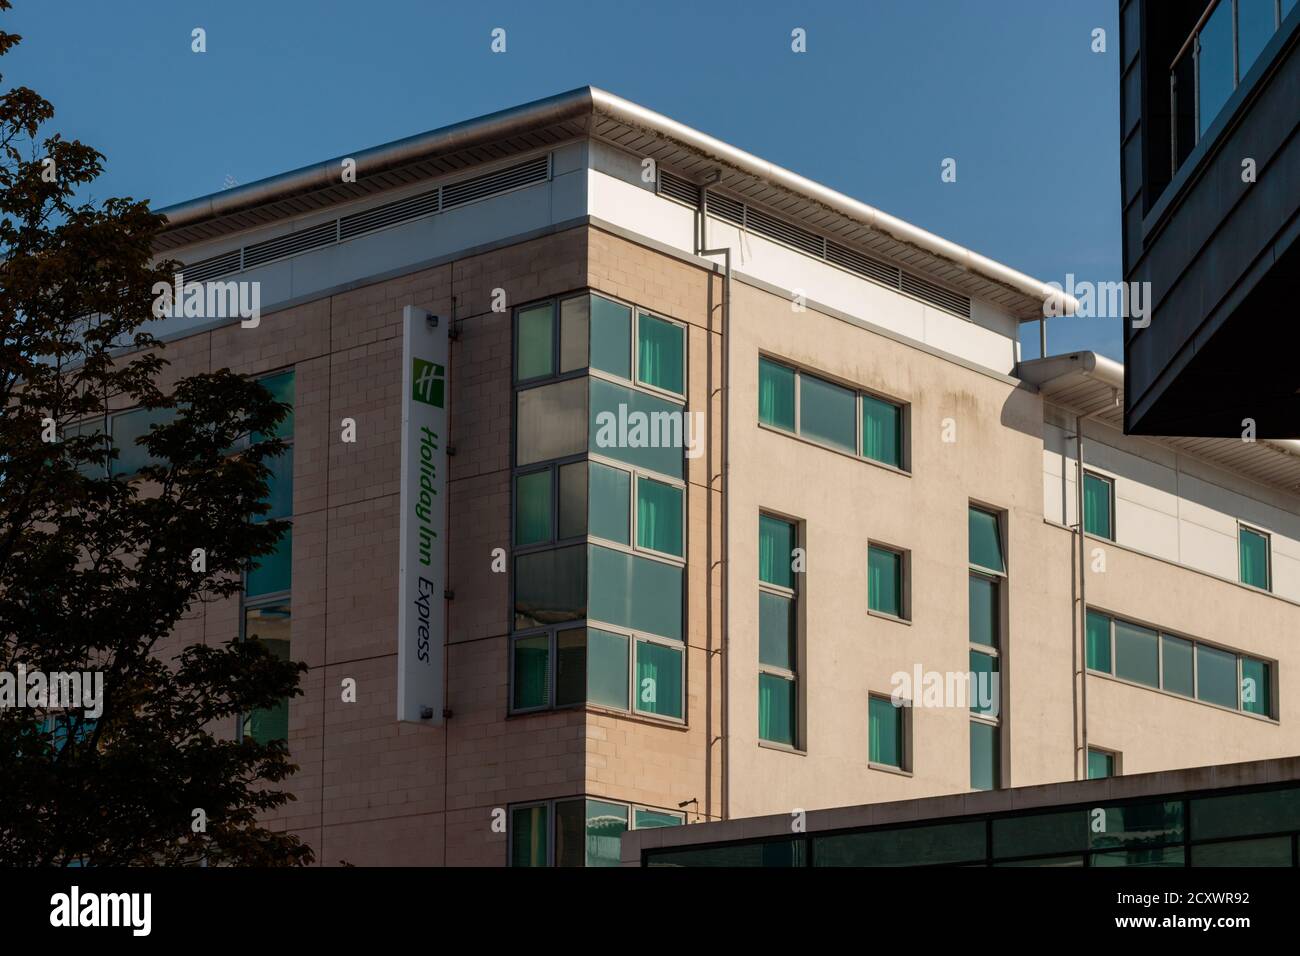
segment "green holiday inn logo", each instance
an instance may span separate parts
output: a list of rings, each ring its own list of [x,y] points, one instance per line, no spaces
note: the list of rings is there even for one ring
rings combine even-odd
[[[445,370],[443,366],[414,357],[413,362],[413,385],[412,396],[413,400],[441,409],[444,405],[444,392]]]

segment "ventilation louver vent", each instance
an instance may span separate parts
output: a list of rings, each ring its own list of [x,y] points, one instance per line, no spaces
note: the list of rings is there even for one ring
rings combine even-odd
[[[544,155],[528,162],[442,187],[442,210],[450,209],[511,190],[546,180],[549,172],[549,155]]]
[[[659,194],[697,208],[700,200],[700,187],[677,175],[661,170],[659,174]]]
[[[224,254],[184,265],[180,273],[183,277],[185,282],[204,282],[220,276],[240,271],[241,251],[237,249]]]
[[[880,284],[926,302],[962,318],[969,319],[971,314],[970,298],[887,263],[865,255],[734,199],[708,192],[706,205],[708,212],[715,216],[799,250]]]
[[[706,205],[707,211],[721,218],[743,226],[745,208],[744,204],[724,196],[708,192]]]
[[[307,229],[245,247],[244,254],[244,268],[249,269],[276,260],[285,258],[337,242],[338,228],[338,220],[333,220]]]
[[[339,241],[345,240],[403,222],[436,213],[439,207],[439,189],[431,191],[343,217],[339,221]]]

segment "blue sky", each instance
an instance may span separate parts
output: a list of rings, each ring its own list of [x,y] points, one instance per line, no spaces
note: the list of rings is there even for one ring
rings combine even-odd
[[[128,0],[16,0],[0,27],[23,35],[24,43],[1,61],[4,85],[29,85],[55,104],[56,128],[101,150],[109,161],[94,196],[132,195],[161,206],[349,152],[584,85],[598,85],[1046,281],[1121,280],[1118,124],[1118,32],[1115,0],[858,0],[854,2],[629,2],[625,0],[446,3],[429,0]],[[1088,348],[1122,358],[1118,319],[1060,318],[1049,321],[1049,352]],[[793,54],[789,35],[796,26],[807,30],[807,53]],[[1037,324],[1024,327],[1025,357],[1037,355]],[[507,53],[490,52],[491,30],[506,29]],[[191,30],[206,29],[207,53],[191,53]],[[941,162],[957,160],[957,182],[941,182]],[[1106,30],[1106,53],[1092,53],[1092,30]]]

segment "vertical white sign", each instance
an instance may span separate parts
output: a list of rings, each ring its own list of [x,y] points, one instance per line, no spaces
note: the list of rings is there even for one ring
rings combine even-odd
[[[446,517],[449,336],[446,319],[408,305],[404,310],[402,412],[398,645],[398,720],[438,724],[443,722],[446,566]]]

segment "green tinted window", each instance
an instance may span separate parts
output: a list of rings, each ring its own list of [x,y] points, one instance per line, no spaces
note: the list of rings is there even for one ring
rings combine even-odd
[[[559,631],[556,636],[555,691],[555,705],[560,707],[584,703],[587,696],[587,644],[585,630],[581,628],[572,628]]]
[[[682,406],[632,388],[594,378],[590,382],[590,449],[600,454],[677,479],[683,478],[686,420]]]
[[[971,790],[989,790],[997,788],[1000,780],[998,727],[977,721],[970,721],[970,780]]]
[[[1197,669],[1197,697],[1201,700],[1233,708],[1238,707],[1238,683],[1236,655],[1199,643],[1196,647]]]
[[[641,312],[638,318],[638,381],[667,391],[684,394],[685,329],[681,326]]]
[[[970,564],[998,572],[1005,572],[1005,567],[998,517],[991,513],[971,507],[968,513],[968,559]]]
[[[562,539],[585,535],[587,531],[588,485],[588,464],[585,460],[562,465],[558,468],[559,478],[559,500],[558,535]]]
[[[524,389],[516,393],[516,464],[520,466],[581,453],[587,445],[588,407],[588,380],[576,378]]]
[[[550,700],[549,636],[543,634],[519,638],[514,641],[513,652],[514,681],[513,708],[518,711],[549,706]]]
[[[621,838],[628,828],[628,807],[597,800],[586,800],[585,841],[585,865],[591,867],[621,866]]]
[[[1084,479],[1084,497],[1085,531],[1090,534],[1113,540],[1114,536],[1112,517],[1112,485],[1110,481],[1085,472]]]
[[[1110,628],[1111,620],[1108,616],[1095,611],[1089,610],[1086,615],[1087,639],[1087,667],[1107,673],[1112,672]]]
[[[1270,588],[1269,561],[1269,537],[1241,526],[1239,533],[1240,582],[1267,590]]]
[[[763,582],[794,589],[793,552],[796,545],[795,527],[792,523],[765,515],[759,515],[759,579]]]
[[[1099,779],[1114,776],[1114,755],[1104,752],[1090,749],[1088,753],[1087,767],[1088,779]]]
[[[800,392],[800,435],[851,452],[856,452],[856,423],[855,394],[850,390],[807,374],[801,374],[799,378]]]
[[[634,808],[634,829],[645,829],[676,826],[683,825],[684,821],[681,815],[663,811],[659,811],[645,808]]]
[[[1161,848],[1093,853],[1091,861],[1092,865],[1098,867],[1184,867],[1184,851],[1181,845]]]
[[[590,296],[580,295],[563,300],[560,304],[560,360],[559,369],[561,373],[578,370],[588,365],[589,328],[590,310]]]
[[[288,603],[251,609],[246,612],[246,639],[260,641],[280,661],[290,660],[290,609]],[[288,741],[289,698],[285,697],[274,707],[255,710],[244,717],[244,735],[263,745],[276,741]]]
[[[515,542],[520,546],[549,541],[552,535],[551,524],[552,512],[551,471],[545,470],[517,476],[516,481],[515,524]]]
[[[624,709],[629,707],[629,637],[592,628],[587,630],[587,682],[587,698],[591,703]]]
[[[590,616],[595,620],[676,640],[682,640],[683,588],[683,569],[675,565],[598,546],[590,546]]]
[[[1130,848],[1182,841],[1184,833],[1183,804],[1180,800],[1104,807],[1100,814],[1093,814],[1089,831],[1090,845],[1094,848],[1126,847]]]
[[[277,456],[265,459],[265,464],[271,472],[267,480],[268,492],[266,500],[270,507],[269,511],[257,520],[264,520],[270,518],[287,518],[293,514],[293,473],[294,445],[289,445]]]
[[[630,473],[591,461],[589,473],[589,527],[591,535],[626,544],[630,543],[630,500],[631,478]]]
[[[1000,707],[1000,663],[997,657],[971,649],[969,653],[969,663],[971,679],[969,695],[969,708],[972,712],[994,717],[998,715]]]
[[[131,411],[117,414],[112,417],[110,425],[114,445],[119,453],[113,464],[113,475],[120,477],[131,477],[148,465],[163,464],[162,460],[151,456],[143,445],[138,444],[137,440],[147,435],[154,424],[163,425],[175,419],[175,411],[171,409],[136,409]]]
[[[580,545],[516,556],[514,581],[515,599],[515,628],[520,629],[582,619],[586,615],[586,577],[584,563],[584,548]]]
[[[999,585],[997,581],[977,574],[970,574],[968,583],[969,601],[968,613],[969,621],[969,642],[996,648],[999,642]]]
[[[682,682],[682,652],[674,648],[645,641],[638,641],[636,647],[637,659],[636,663],[637,681],[635,689],[636,703],[635,710],[647,713],[677,718],[683,717]]]
[[[1247,657],[1242,657],[1242,709],[1248,712],[1268,716],[1273,716],[1272,698],[1271,665],[1264,661]]]
[[[908,866],[950,864],[984,860],[987,854],[985,824],[981,821],[971,821],[814,837],[813,860],[815,866]]]
[[[992,822],[993,853],[995,857],[1013,857],[1086,850],[1089,844],[1089,815],[1085,809],[1057,812],[1039,813],[1023,816],[995,818]]]
[[[764,740],[793,746],[795,739],[795,681],[775,675],[760,672],[758,685],[759,705],[759,737]]]
[[[592,295],[590,314],[591,337],[590,360],[591,366],[625,379],[630,379],[631,333],[631,308],[596,295]]]
[[[286,528],[277,542],[275,551],[268,555],[252,559],[245,581],[245,595],[249,598],[290,590],[291,584],[292,550],[292,528]]]
[[[1190,697],[1194,695],[1193,651],[1192,642],[1167,634],[1161,634],[1163,689]]]
[[[517,316],[516,341],[516,378],[520,381],[550,375],[554,372],[554,304],[547,303],[518,311]]]
[[[683,489],[644,477],[637,477],[637,546],[677,556],[683,556]]]
[[[513,810],[511,824],[511,865],[518,867],[544,867],[548,865],[548,814],[546,805],[517,808]]]
[[[1115,672],[1117,676],[1153,687],[1159,687],[1158,654],[1158,636],[1156,631],[1116,619],[1114,625],[1116,667]]]
[[[774,841],[697,849],[650,851],[646,855],[648,867],[715,867],[738,868],[777,868],[800,867],[806,865],[806,842],[802,839],[786,839]]]
[[[905,749],[903,708],[895,706],[890,698],[869,697],[869,758],[870,762],[899,768],[903,767]]]
[[[795,431],[795,370],[761,357],[759,363],[759,419],[763,423],[791,431]]]
[[[868,604],[870,609],[895,616],[902,616],[902,555],[895,551],[870,545],[868,559]]]
[[[1286,789],[1199,798],[1190,800],[1190,828],[1196,839],[1208,839],[1270,833],[1300,829],[1300,788],[1293,787]]]
[[[902,409],[895,404],[864,394],[862,398],[862,452],[865,457],[897,467],[902,465]]]
[[[1191,847],[1191,866],[1197,867],[1292,867],[1291,837],[1275,837],[1264,839],[1237,841],[1195,846]]]
[[[759,658],[761,663],[793,671],[796,667],[795,644],[796,627],[794,618],[795,602],[791,598],[760,590],[759,596],[760,648]]]
[[[270,391],[274,401],[291,406],[271,437],[290,440],[294,435],[295,374],[293,369],[257,380],[261,385]],[[253,435],[253,441],[261,441],[261,435]]]

